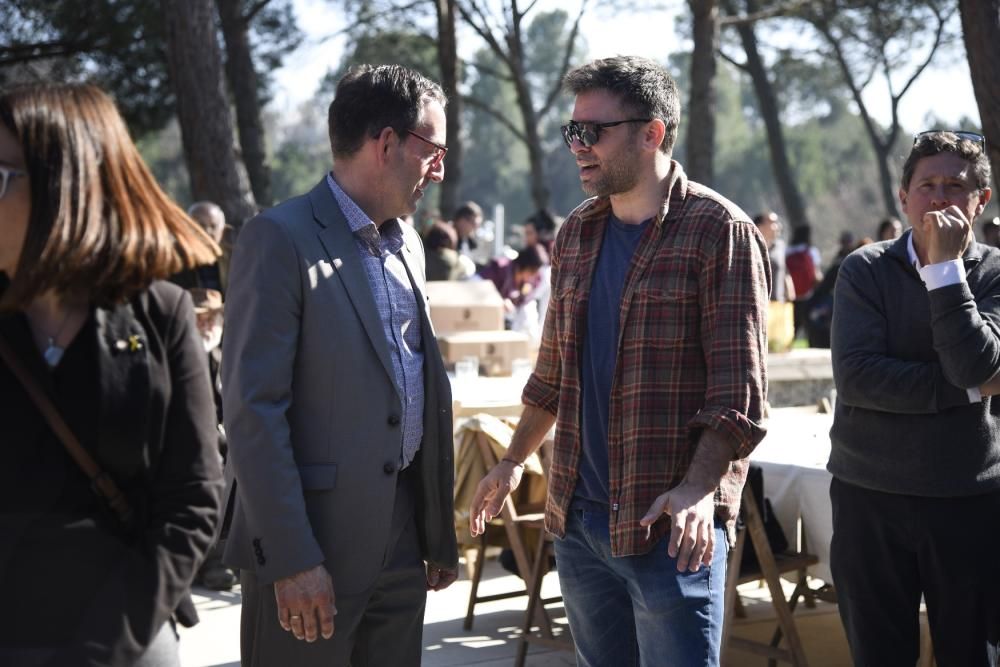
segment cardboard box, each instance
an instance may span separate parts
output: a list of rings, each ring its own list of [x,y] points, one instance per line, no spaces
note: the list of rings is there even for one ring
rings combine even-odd
[[[531,359],[530,339],[527,335],[519,332],[498,330],[500,331],[480,331],[458,332],[439,336],[438,341],[442,356],[447,365],[452,365],[458,360],[468,356],[479,357],[480,372],[485,375],[511,375],[512,360],[522,358]]]
[[[429,301],[431,319],[436,335],[440,336],[455,332],[468,331],[495,331],[504,330],[503,301],[493,283],[487,280],[472,281],[430,281],[426,283],[426,295]]]

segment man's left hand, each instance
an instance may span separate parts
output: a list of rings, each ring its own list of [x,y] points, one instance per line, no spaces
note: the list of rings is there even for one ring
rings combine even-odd
[[[668,554],[677,560],[677,571],[682,572],[688,569],[692,572],[698,571],[702,565],[710,565],[714,555],[715,542],[714,519],[715,510],[714,497],[714,489],[707,492],[683,481],[680,485],[657,497],[645,515],[640,521],[640,525],[650,527],[664,512],[672,517],[671,533],[668,539]]]
[[[426,572],[427,590],[431,590],[438,591],[443,590],[452,584],[457,578],[458,574],[457,569],[450,569],[440,567],[428,562],[426,565]]]

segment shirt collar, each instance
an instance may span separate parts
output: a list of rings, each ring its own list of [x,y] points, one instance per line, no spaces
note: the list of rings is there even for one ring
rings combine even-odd
[[[380,229],[339,185],[333,177],[332,172],[327,174],[327,183],[337,203],[344,215],[353,234],[373,256],[380,257],[384,250],[394,255],[403,247],[403,235],[398,218],[388,219]]]

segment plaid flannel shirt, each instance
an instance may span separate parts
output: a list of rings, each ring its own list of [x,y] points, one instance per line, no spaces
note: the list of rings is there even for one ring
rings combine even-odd
[[[622,293],[616,369],[611,390],[608,442],[611,549],[615,557],[645,553],[671,528],[666,514],[655,523],[649,540],[639,522],[656,497],[680,483],[688,470],[702,428],[711,428],[725,435],[733,445],[732,461],[716,493],[716,514],[725,522],[732,541],[750,452],[766,433],[761,423],[766,391],[766,315],[771,276],[765,243],[755,226],[737,206],[706,187],[688,181],[680,165],[673,161],[663,204],[653,224],[648,226],[632,260]],[[577,481],[581,449],[580,361],[591,282],[611,208],[608,197],[586,200],[568,217],[558,235],[552,255],[552,293],[536,367],[523,392],[522,401],[558,416],[546,511],[546,529],[560,537],[565,534],[566,517]]]

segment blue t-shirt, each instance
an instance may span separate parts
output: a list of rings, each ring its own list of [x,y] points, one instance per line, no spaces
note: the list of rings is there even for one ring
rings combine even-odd
[[[637,225],[625,224],[610,214],[592,281],[587,316],[587,329],[584,338],[581,359],[581,456],[578,481],[573,498],[605,506],[609,503],[608,479],[609,475],[608,438],[610,397],[617,359],[621,297],[632,258],[642,236],[651,219]]]

